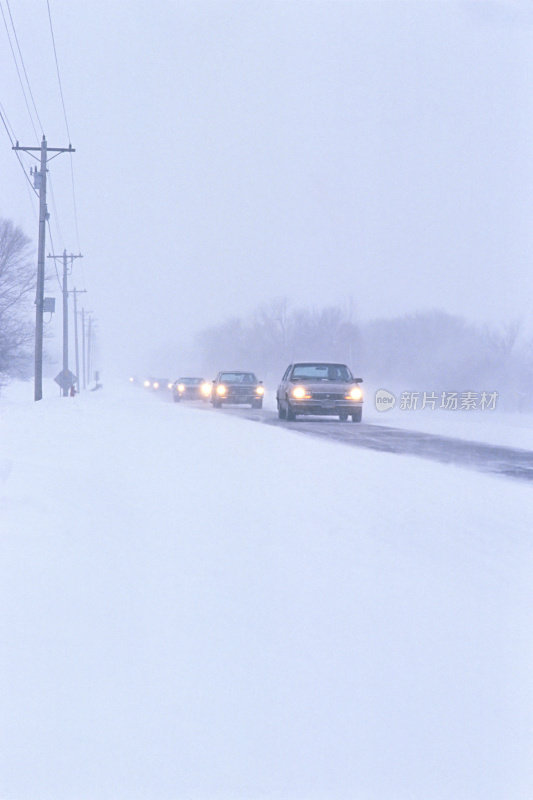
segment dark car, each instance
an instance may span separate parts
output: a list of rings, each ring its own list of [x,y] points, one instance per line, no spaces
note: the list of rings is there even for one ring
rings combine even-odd
[[[262,408],[264,393],[264,388],[261,381],[258,380],[254,373],[242,371],[223,371],[218,373],[217,377],[213,382],[211,393],[211,402],[215,408],[219,408],[223,403],[232,404],[249,404],[254,408]]]
[[[346,365],[338,363],[316,362],[301,362],[288,365],[277,391],[278,418],[293,421],[297,415],[319,415],[338,416],[341,421],[346,421],[350,416],[353,422],[360,422],[362,417],[363,392],[359,385],[363,379],[354,377]]]
[[[150,376],[143,381],[143,386],[148,389],[151,389],[157,391],[163,388],[167,389],[168,383],[168,379],[164,378],[157,378]]]
[[[211,385],[200,377],[180,377],[172,384],[173,398],[174,402],[179,402],[183,400],[202,400],[207,401],[211,393]]]

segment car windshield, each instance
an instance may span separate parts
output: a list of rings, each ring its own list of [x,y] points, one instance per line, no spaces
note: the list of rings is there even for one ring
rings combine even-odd
[[[185,385],[197,385],[202,384],[203,380],[202,378],[188,377],[183,377],[178,379],[177,383],[181,383]]]
[[[318,363],[314,364],[300,364],[293,367],[291,376],[291,380],[327,381],[348,382],[353,380],[351,373],[347,366],[340,364],[331,364]]]
[[[252,373],[238,372],[228,372],[226,373],[222,373],[220,377],[220,381],[224,383],[235,384],[251,384],[257,382],[256,376]]]

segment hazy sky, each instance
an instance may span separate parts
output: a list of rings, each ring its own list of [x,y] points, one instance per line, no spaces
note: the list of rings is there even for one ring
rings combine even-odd
[[[159,345],[187,340],[194,331],[281,295],[306,305],[353,303],[362,319],[436,307],[482,320],[528,319],[533,305],[533,4],[529,2],[483,2],[287,0],[179,0],[149,3],[138,0],[50,0],[72,141],[83,270],[78,261],[73,282],[90,290],[87,303],[97,314],[106,364],[141,371]],[[45,0],[9,0],[39,115],[51,147],[68,144],[55,71]],[[38,228],[23,177],[4,131],[0,131],[0,215],[12,218],[35,240]],[[79,250],[73,219],[68,155],[50,163],[55,203],[48,197],[55,249]],[[37,145],[0,18],[1,102],[21,144]]]

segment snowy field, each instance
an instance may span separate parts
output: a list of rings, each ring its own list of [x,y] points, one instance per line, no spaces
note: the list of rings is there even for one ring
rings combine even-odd
[[[529,800],[533,797],[532,558],[533,502],[530,485],[415,459],[350,448],[222,414],[199,412],[127,387],[60,400],[54,387],[46,387],[46,400],[34,405],[31,385],[17,384],[0,397],[1,671],[0,797],[6,800],[459,800]]]

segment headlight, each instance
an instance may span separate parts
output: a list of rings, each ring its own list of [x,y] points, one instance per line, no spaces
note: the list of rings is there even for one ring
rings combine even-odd
[[[299,400],[304,399],[310,399],[311,395],[307,389],[302,386],[296,386],[292,391],[292,397]]]
[[[257,386],[255,392],[259,395],[264,395],[265,391],[264,387],[262,386]]]
[[[158,383],[160,382],[155,381],[153,384],[153,388],[157,390],[158,389],[160,384]]]
[[[201,393],[205,396],[209,396],[211,393],[211,385],[207,383],[203,383],[201,387]]]
[[[178,388],[177,386],[179,392],[184,392],[185,390],[185,385],[183,384],[178,384]]]
[[[170,391],[173,388],[173,384],[169,382],[167,385],[167,387]]]
[[[354,400],[357,401],[362,399],[363,395],[362,390],[357,387],[353,387],[346,396],[346,399]]]
[[[131,377],[130,376],[129,381],[133,383],[134,381],[134,379],[135,378]]]
[[[222,396],[226,394],[227,393],[227,389],[225,385],[221,384],[217,386],[216,391],[219,396]]]
[[[144,385],[145,388],[149,388],[151,384],[149,380],[145,380],[143,385]]]

